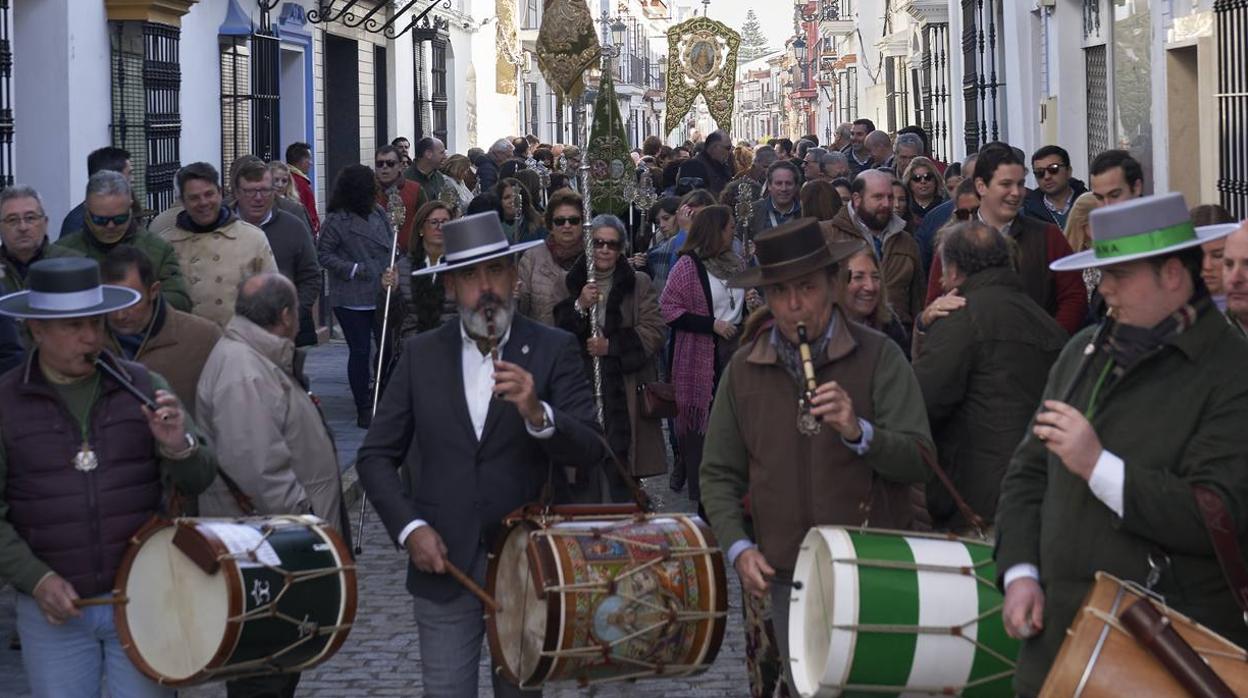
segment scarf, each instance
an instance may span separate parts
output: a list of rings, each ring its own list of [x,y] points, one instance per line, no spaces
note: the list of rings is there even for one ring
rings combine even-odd
[[[709,275],[718,279],[727,280],[745,268],[745,263],[741,256],[731,249],[728,249],[714,257],[702,259]]]
[[[770,336],[770,341],[777,351],[777,355],[781,364],[795,381],[800,391],[806,388],[806,380],[798,346],[790,343],[779,330],[779,328],[773,325]],[[827,347],[835,331],[837,320],[837,313],[833,312],[823,335],[815,340],[811,347],[812,363],[817,367],[825,363]]]
[[[1114,373],[1118,376],[1133,367],[1142,359],[1164,345],[1170,343],[1179,335],[1194,325],[1199,317],[1213,308],[1209,295],[1202,287],[1186,304],[1151,328],[1143,328],[1119,324],[1112,326],[1106,339],[1107,350],[1115,366]]]
[[[216,232],[230,223],[235,217],[232,211],[228,208],[222,205],[218,213],[217,219],[211,224],[207,226],[202,226],[194,222],[188,211],[184,210],[177,215],[177,226],[182,229],[190,232],[199,234]]]
[[[706,433],[715,377],[715,335],[678,330],[674,334],[671,377],[675,389],[678,412],[676,419],[676,434]],[[695,257],[684,254],[671,270],[663,290],[660,302],[660,311],[664,321],[669,324],[685,314],[711,316],[710,301],[703,288]]]
[[[584,251],[579,240],[575,241],[568,245],[562,246],[556,241],[555,236],[552,234],[547,236],[546,243],[548,249],[553,259],[557,265],[566,271],[570,269],[577,259]]]

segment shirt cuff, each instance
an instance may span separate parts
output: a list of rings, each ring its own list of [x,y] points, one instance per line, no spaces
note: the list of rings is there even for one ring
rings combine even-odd
[[[401,531],[397,539],[399,546],[403,547],[408,536],[417,529],[429,525],[424,519],[415,519],[405,526]]]
[[[528,432],[532,437],[539,439],[549,439],[554,435],[555,431],[553,411],[549,404],[542,400],[541,405],[546,417],[546,421],[550,426],[540,430],[535,429],[526,421],[525,425]]]
[[[852,451],[859,456],[865,456],[869,450],[874,434],[874,429],[871,423],[863,418],[859,418],[858,421],[861,431],[860,440],[856,443],[852,443],[842,438],[842,442]]]
[[[736,559],[744,552],[755,547],[755,544],[747,538],[742,538],[732,544],[727,551],[727,562],[730,567],[735,566]]]
[[[1003,588],[1007,590],[1011,583],[1019,579],[1027,578],[1039,581],[1039,570],[1035,565],[1028,563],[1018,563],[1009,568],[1006,572],[1003,578]]]
[[[351,271],[349,275],[349,280],[354,278],[359,268],[359,264],[355,263],[352,267]]]
[[[1103,450],[1093,469],[1088,482],[1092,493],[1116,514],[1120,519],[1123,515],[1124,507],[1125,464],[1122,459],[1107,450]]]

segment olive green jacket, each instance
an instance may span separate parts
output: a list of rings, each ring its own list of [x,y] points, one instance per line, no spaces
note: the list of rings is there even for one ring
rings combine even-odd
[[[1155,588],[1170,606],[1242,645],[1248,645],[1248,631],[1221,572],[1190,487],[1199,483],[1222,495],[1242,542],[1248,532],[1248,365],[1248,343],[1215,311],[1207,311],[1186,331],[1141,360],[1118,381],[1101,390],[1091,422],[1104,449],[1124,460],[1123,514],[1121,518],[1092,493],[1087,482],[1071,472],[1033,435],[1030,423],[1005,473],[997,514],[997,568],[999,583],[1007,570],[1021,562],[1038,566],[1045,597],[1043,632],[1022,646],[1014,687],[1023,695],[1036,695],[1062,641],[1099,569],[1123,579],[1143,583],[1149,575],[1149,557],[1170,559]],[[1089,327],[1072,338],[1052,368],[1043,399],[1064,399],[1095,329]],[[1109,358],[1099,351],[1068,403],[1085,412],[1096,380]]]
[[[24,290],[26,286],[24,273],[19,270],[16,263],[0,247],[0,295],[5,295],[19,291]],[[78,252],[51,244],[45,239],[43,244],[33,257],[30,263],[46,259],[69,256],[82,256]]]
[[[191,312],[191,300],[176,251],[170,243],[139,225],[117,244],[129,244],[144,252],[151,262],[157,278],[161,285],[161,295],[173,308],[186,312]],[[57,240],[56,246],[73,250],[101,263],[112,247],[103,245],[85,228]]]

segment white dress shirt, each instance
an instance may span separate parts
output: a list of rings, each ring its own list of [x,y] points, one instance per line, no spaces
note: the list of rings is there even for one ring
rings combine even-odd
[[[493,360],[489,354],[482,354],[474,339],[469,335],[461,322],[461,354],[462,374],[466,403],[474,431],[479,441],[482,436],[491,401],[494,397],[494,371]],[[553,411],[549,404],[542,400],[541,405],[550,426],[538,431],[526,422],[526,429],[531,436],[538,439],[550,439],[555,432]],[[404,527],[397,538],[401,547],[410,533],[428,522],[416,518]],[[510,326],[498,344],[498,352],[501,357],[510,336]]]

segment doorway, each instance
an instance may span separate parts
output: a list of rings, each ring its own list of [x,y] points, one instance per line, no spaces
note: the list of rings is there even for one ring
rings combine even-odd
[[[280,59],[280,92],[281,96],[280,117],[280,140],[279,157],[287,145],[294,142],[306,142],[310,139],[306,126],[307,116],[306,101],[307,93],[306,84],[305,55],[302,48],[283,44]]]
[[[325,38],[324,61],[325,88],[324,118],[325,122],[327,179],[326,196],[331,196],[337,175],[345,166],[360,163],[361,144],[360,140],[358,47],[356,40],[327,34]]]

